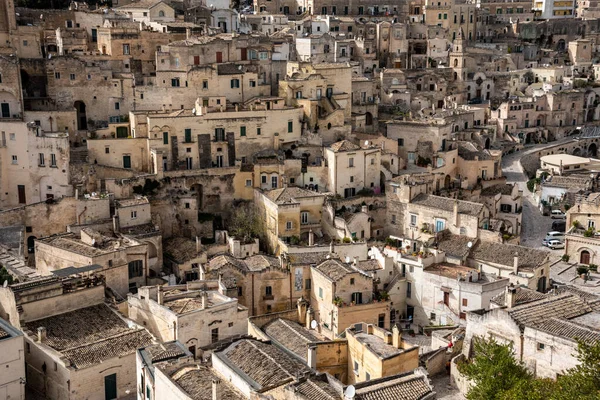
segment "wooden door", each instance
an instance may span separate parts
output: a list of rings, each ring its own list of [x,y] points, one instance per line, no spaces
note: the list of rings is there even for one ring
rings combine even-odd
[[[25,187],[24,185],[18,185],[18,196],[19,204],[26,204],[26,200]]]

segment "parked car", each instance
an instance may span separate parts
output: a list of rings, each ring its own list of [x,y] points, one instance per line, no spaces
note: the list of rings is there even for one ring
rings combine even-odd
[[[560,210],[552,210],[551,214],[551,218],[554,219],[561,219],[566,218],[566,214]]]
[[[564,241],[565,237],[563,232],[555,231],[550,231],[552,232],[548,232],[545,238],[542,243],[545,247],[548,243],[553,240]]]
[[[547,247],[548,247],[553,250],[558,249],[563,249],[565,248],[565,244],[559,240],[555,239],[553,239],[547,242]]]
[[[554,231],[565,232],[566,230],[566,221],[553,221],[552,224],[552,230]]]

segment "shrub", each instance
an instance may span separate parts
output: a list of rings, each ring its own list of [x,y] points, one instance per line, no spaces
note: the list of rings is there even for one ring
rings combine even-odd
[[[568,262],[570,257],[570,256],[566,254],[564,254],[561,259],[563,260],[561,261]]]
[[[342,241],[344,242],[342,243],[350,243],[352,242],[351,238],[347,237],[344,237]]]
[[[586,274],[588,271],[588,267],[582,265],[577,267],[577,274],[579,275]]]

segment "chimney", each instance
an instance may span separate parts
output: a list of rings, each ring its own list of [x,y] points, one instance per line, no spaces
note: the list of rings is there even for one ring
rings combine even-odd
[[[506,287],[505,298],[505,304],[508,309],[509,309],[513,308],[516,304],[516,300],[517,288],[516,289],[512,283],[510,285]]]
[[[37,331],[38,337],[38,341],[39,343],[43,343],[46,339],[47,335],[47,331],[45,327],[38,327]]]
[[[515,275],[518,274],[518,267],[519,261],[518,252],[516,252],[514,253],[513,268],[513,272]]]
[[[307,329],[311,329],[311,323],[313,319],[314,312],[311,307],[309,307],[306,313],[306,327]]]
[[[453,210],[454,222],[454,226],[459,226],[459,222],[458,220],[459,216],[458,209],[458,200],[455,199],[454,204]]]
[[[204,290],[201,294],[201,298],[202,308],[204,309],[208,308],[208,293],[205,291]]]
[[[221,400],[221,392],[222,390],[221,386],[222,384],[220,379],[213,379],[212,382],[212,400]]]
[[[334,243],[332,240],[330,243],[330,254],[334,254]]]
[[[367,334],[372,335],[373,335],[373,325],[371,324],[367,324]]]
[[[301,325],[306,325],[307,310],[308,304],[306,300],[305,300],[302,295],[297,301],[298,321]]]
[[[308,239],[308,246],[314,246],[314,234],[312,230],[312,229],[309,230]]]
[[[198,236],[196,236],[196,251],[198,255],[201,251],[201,238]]]
[[[118,215],[114,215],[113,218],[113,230],[115,233],[119,233],[120,228],[119,219]]]
[[[317,351],[317,350],[316,346],[310,346],[312,347],[308,347],[307,353],[307,363],[310,368],[315,369],[316,369],[317,359],[316,355]]]
[[[78,200],[79,198],[79,190],[77,187],[75,190],[75,199]]]
[[[394,326],[392,330],[392,346],[399,349],[401,346],[402,338],[401,333],[397,325],[394,325]]]
[[[157,286],[157,301],[159,305],[163,305],[164,297],[164,293],[161,287],[162,286]]]
[[[357,256],[354,256],[353,265],[356,266],[357,266],[358,260]]]

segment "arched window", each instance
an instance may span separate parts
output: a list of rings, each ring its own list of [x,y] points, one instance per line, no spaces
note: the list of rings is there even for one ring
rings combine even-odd
[[[158,16],[161,17],[165,17],[165,14],[163,10],[160,10]]]

